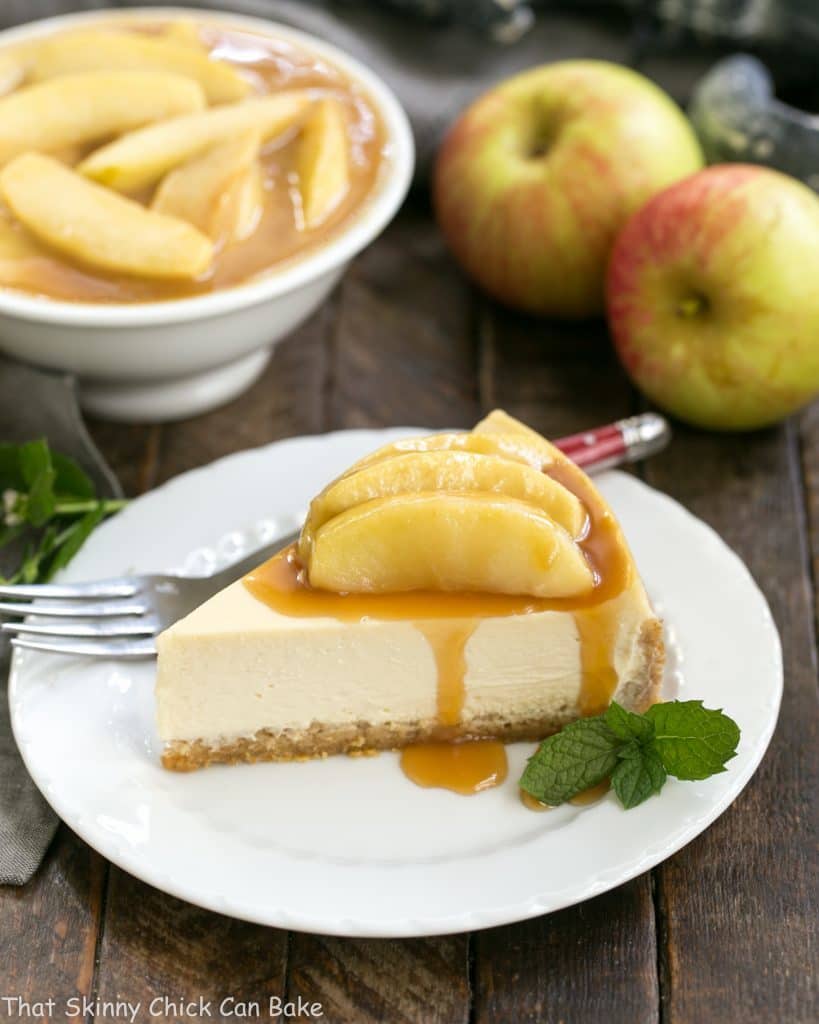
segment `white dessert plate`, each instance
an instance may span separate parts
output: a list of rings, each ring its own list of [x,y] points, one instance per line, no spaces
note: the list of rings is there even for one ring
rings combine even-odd
[[[400,773],[397,755],[213,768],[180,775],[162,770],[154,721],[154,663],[114,663],[18,651],[13,660],[9,692],[15,736],[30,773],[54,809],[75,832],[121,868],[168,893],[224,914],[284,928],[357,936],[407,936],[446,933],[498,925],[550,912],[613,888],[654,866],[702,832],[737,796],[759,764],[775,726],[782,689],[781,645],[766,602],[744,565],[711,529],[673,501],[628,475],[610,471],[598,481],[622,523],[652,598],[665,619],[671,655],[665,693],[723,708],[739,722],[743,737],[727,772],[695,784],[669,780],[661,794],[626,813],[611,793],[594,805],[533,814],[519,802],[516,781],[534,744],[511,745],[509,779],[499,788],[470,797],[415,786]],[[208,571],[294,528],[312,495],[362,454],[408,431],[353,431],[289,440],[234,455],[179,477],[141,498],[97,530],[62,579],[92,579],[133,571]]]

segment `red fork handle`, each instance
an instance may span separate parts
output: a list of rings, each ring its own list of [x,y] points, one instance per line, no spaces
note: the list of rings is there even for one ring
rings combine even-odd
[[[661,416],[655,413],[647,413],[555,440],[555,445],[577,464],[591,473],[641,459],[664,449],[672,436],[668,422]]]

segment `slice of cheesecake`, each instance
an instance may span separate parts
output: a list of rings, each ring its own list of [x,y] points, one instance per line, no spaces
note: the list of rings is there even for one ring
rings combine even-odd
[[[498,411],[469,432],[407,439],[372,454],[329,485],[313,502],[299,542],[215,596],[160,636],[157,688],[158,719],[165,767],[186,771],[213,763],[301,758],[400,747],[434,740],[539,739],[583,715],[600,713],[612,699],[640,711],[657,699],[663,664],[662,633],[615,518],[592,482],[542,437]]]

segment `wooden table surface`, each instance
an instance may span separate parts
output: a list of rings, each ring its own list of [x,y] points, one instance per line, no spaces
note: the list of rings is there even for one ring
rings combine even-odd
[[[816,1021],[817,740],[816,591],[819,546],[819,403],[812,412],[773,431],[736,437],[711,435],[677,427],[671,448],[638,471],[712,525],[745,560],[770,601],[785,647],[785,695],[778,729],[761,769],[732,807],[703,835],[657,869],[610,893],[550,916],[467,935],[411,940],[352,940],[280,931],[235,921],[172,899],[111,866],[63,826],[36,878],[27,887],[0,889],[0,994],[141,1000],[144,1009],[153,997],[259,1000],[275,995],[321,1002],[326,1022],[487,1022],[736,1024]],[[358,260],[324,308],[276,351],[268,371],[249,393],[225,408],[189,421],[165,426],[91,425],[94,436],[130,494],[139,494],[178,474],[231,452],[285,437],[350,427],[420,424],[432,428],[469,425],[496,405],[554,437],[635,412],[643,406],[614,359],[601,325],[562,326],[513,316],[480,298],[454,269],[422,198],[413,200],[379,241]],[[213,1006],[209,1019],[194,1012],[168,1013],[166,1020],[229,1020]]]

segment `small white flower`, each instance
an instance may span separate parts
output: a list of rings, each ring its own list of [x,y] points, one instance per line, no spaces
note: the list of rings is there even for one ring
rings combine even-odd
[[[22,518],[16,511],[20,494],[17,490],[9,488],[3,491],[2,497],[4,514],[3,518],[4,524],[8,527],[12,527],[22,523]]]

